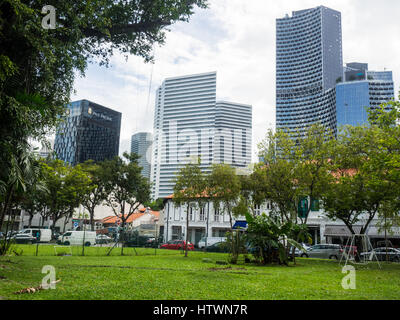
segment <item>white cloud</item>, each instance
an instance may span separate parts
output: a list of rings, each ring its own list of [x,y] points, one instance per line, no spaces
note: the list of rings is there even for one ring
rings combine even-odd
[[[112,59],[112,67],[108,69],[91,66],[85,79],[78,79],[75,86],[77,93],[74,99],[88,99],[112,108],[123,113],[121,136],[121,154],[129,146],[130,136],[137,131],[152,131],[155,90],[165,78],[175,76],[213,71],[217,71],[217,97],[221,99],[253,105],[253,149],[255,154],[257,143],[265,136],[266,130],[275,126],[275,19],[293,11],[323,5],[342,12],[343,46],[344,62],[360,61],[369,63],[371,70],[382,70],[386,68],[394,71],[396,90],[400,79],[400,44],[397,40],[400,33],[399,15],[400,4],[399,0],[383,0],[379,2],[372,0],[282,0],[278,1],[266,0],[210,0],[210,10],[198,10],[189,23],[179,23],[172,27],[167,37],[165,46],[155,48],[156,61],[154,65],[146,64],[138,57],[130,57],[128,61],[118,55]]]

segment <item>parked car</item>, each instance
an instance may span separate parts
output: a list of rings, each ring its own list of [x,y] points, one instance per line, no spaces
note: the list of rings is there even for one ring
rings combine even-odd
[[[84,244],[86,246],[95,245],[96,241],[96,232],[92,231],[68,231],[58,238],[58,243],[61,244],[68,246],[71,245],[80,245]]]
[[[376,248],[372,250],[369,252],[364,252],[359,255],[363,258],[361,259],[372,261],[370,260],[375,260],[375,258],[373,254],[374,251],[379,261],[386,261],[386,252],[387,251],[388,257],[389,261],[394,262],[400,262],[400,250],[395,248],[389,248],[389,246],[386,251],[386,249],[386,247],[379,247],[381,248]]]
[[[54,231],[52,235],[52,240],[57,240],[62,234],[61,232],[55,231]]]
[[[227,253],[229,252],[229,249],[226,242],[218,242],[206,247],[206,251],[209,252]]]
[[[309,247],[310,248],[312,247],[307,244],[303,243],[301,243],[302,246],[304,250],[300,250],[297,248],[295,248],[295,257],[301,257],[302,254],[308,251]],[[292,253],[292,249],[290,249],[290,254]]]
[[[335,244],[317,244],[319,245],[315,245],[308,249],[306,253],[301,253],[301,257],[313,258],[330,259],[336,259],[336,260],[340,259],[343,254],[343,249],[341,245]]]
[[[112,238],[106,235],[102,234],[98,234],[96,237],[96,244],[107,244],[112,242],[113,240]]]
[[[206,243],[207,243],[207,247],[213,245],[213,244],[226,241],[228,239],[225,237],[205,237],[201,238],[198,244],[198,248],[201,249],[206,247]]]
[[[21,244],[32,244],[37,242],[37,238],[32,236],[33,235],[20,233],[18,234],[17,234],[12,237],[16,243]]]
[[[353,257],[357,255],[358,253],[357,246],[343,246],[343,250],[348,254],[350,254],[350,256],[354,256]]]
[[[6,235],[7,238],[10,239],[8,238],[13,238],[13,237],[20,232],[17,231],[8,231]]]
[[[182,240],[171,240],[166,243],[161,245],[160,248],[163,249],[181,250],[185,250],[186,248],[186,242]],[[187,247],[189,251],[190,251],[194,250],[194,245],[191,243],[189,241]]]
[[[158,247],[158,242],[156,238],[150,238],[146,241],[145,246],[145,247],[156,248]]]

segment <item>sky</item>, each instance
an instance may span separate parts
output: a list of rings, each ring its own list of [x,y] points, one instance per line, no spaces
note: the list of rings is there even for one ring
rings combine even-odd
[[[400,81],[400,1],[396,0],[263,0],[209,0],[210,8],[196,10],[189,23],[180,22],[172,26],[167,34],[165,46],[154,46],[155,64],[146,64],[141,57],[130,56],[127,60],[119,54],[112,56],[110,68],[90,65],[84,78],[78,77],[75,82],[75,93],[71,100],[87,99],[115,110],[122,112],[120,154],[130,150],[130,140],[133,133],[146,131],[152,133],[155,92],[166,78],[213,71],[217,71],[217,99],[253,105],[253,161],[257,160],[257,144],[265,137],[267,130],[275,128],[275,20],[293,12],[322,5],[342,12],[343,54],[344,62],[362,62],[369,63],[369,70],[381,71],[385,69],[393,71],[396,97],[398,96]]]

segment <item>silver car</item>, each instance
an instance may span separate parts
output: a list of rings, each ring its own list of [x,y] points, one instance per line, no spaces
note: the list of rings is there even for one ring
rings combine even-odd
[[[342,249],[341,245],[333,244],[317,244],[319,245],[315,245],[308,249],[306,253],[301,253],[301,257],[313,258],[328,259],[333,259],[337,260],[340,259],[343,253],[343,249]]]
[[[387,251],[388,260],[394,262],[400,262],[400,250],[393,248],[387,247],[389,248],[383,247],[379,247],[381,248],[376,248],[369,252],[365,252],[361,253],[361,256],[363,260],[371,260],[369,261],[375,260],[375,258],[373,254],[373,252],[375,253],[378,260],[381,261],[386,261],[386,253]]]

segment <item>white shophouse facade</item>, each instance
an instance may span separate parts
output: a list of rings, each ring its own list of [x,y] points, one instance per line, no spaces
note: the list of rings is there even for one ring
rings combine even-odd
[[[196,245],[202,237],[223,237],[227,231],[231,230],[231,226],[229,216],[226,212],[222,214],[221,210],[215,210],[212,201],[206,203],[203,210],[193,207],[189,216],[189,240]],[[311,211],[308,216],[307,223],[313,244],[336,243],[341,243],[345,244],[351,233],[342,221],[333,221],[327,218],[322,208],[317,211]],[[164,216],[164,241],[180,239],[185,239],[186,233],[186,206],[175,206],[170,195],[165,201]],[[373,245],[385,238],[384,233],[377,227],[378,219],[376,218],[372,220],[367,231]],[[400,246],[400,228],[393,228],[393,234],[388,234],[388,238],[396,248]],[[267,214],[271,213],[271,205],[267,203],[251,211],[256,215]],[[360,230],[367,220],[367,216],[364,216],[353,228],[357,234]],[[237,221],[245,221],[245,217],[233,218],[233,224]]]

